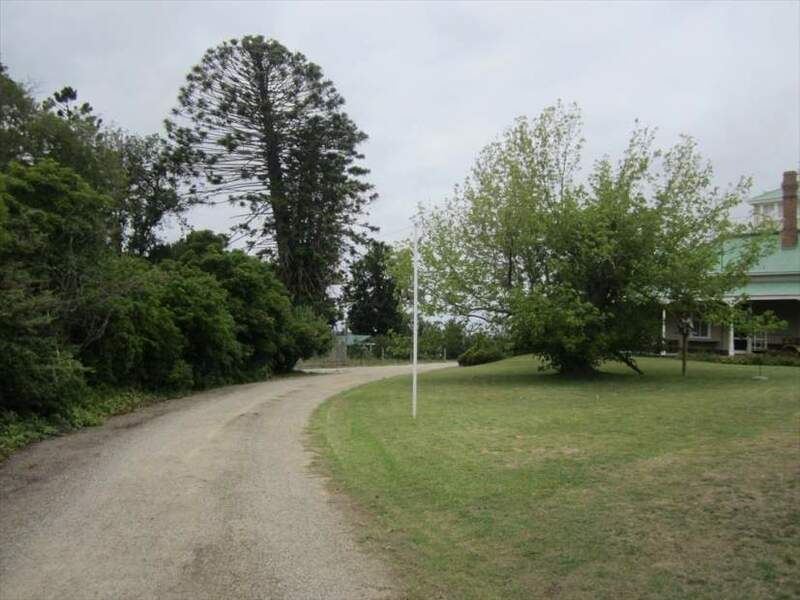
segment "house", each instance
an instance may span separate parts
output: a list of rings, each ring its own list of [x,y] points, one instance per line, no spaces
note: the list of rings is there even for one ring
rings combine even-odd
[[[748,296],[756,313],[770,310],[787,323],[785,330],[766,335],[746,336],[735,331],[732,325],[721,325],[699,321],[694,323],[689,342],[691,350],[704,350],[730,354],[782,349],[788,347],[800,347],[800,247],[798,243],[798,221],[800,214],[798,203],[798,175],[796,171],[784,172],[782,187],[757,196],[748,201],[752,208],[752,217],[756,223],[771,221],[780,226],[773,239],[774,249],[750,271],[748,283],[741,289],[735,290],[729,297],[731,301],[743,294]],[[668,319],[664,315],[662,323],[662,336],[666,342],[667,349],[674,351],[679,347],[681,338],[676,322]]]

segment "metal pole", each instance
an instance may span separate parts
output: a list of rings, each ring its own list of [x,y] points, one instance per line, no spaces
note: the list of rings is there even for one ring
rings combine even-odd
[[[416,419],[417,409],[417,365],[418,343],[418,226],[417,219],[415,216],[414,221],[413,265],[413,331],[412,335],[413,339],[412,374],[412,418]]]
[[[346,366],[348,361],[348,314],[347,309],[345,306],[344,321],[344,366]]]

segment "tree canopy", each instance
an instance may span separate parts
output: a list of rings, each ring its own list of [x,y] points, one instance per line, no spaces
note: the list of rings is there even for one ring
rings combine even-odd
[[[160,229],[167,217],[178,217],[190,205],[177,186],[181,168],[159,136],[136,136],[119,129],[105,127],[88,103],[77,103],[77,91],[67,86],[40,104],[0,68],[0,311],[0,410],[59,414],[65,419],[92,387],[112,386],[157,389],[187,389],[260,378],[270,373],[290,371],[297,360],[328,349],[331,340],[327,322],[308,310],[292,305],[289,293],[266,261],[229,246],[227,237],[201,230],[168,245],[161,238]]]
[[[517,350],[536,353],[562,372],[590,373],[605,359],[621,360],[636,370],[630,351],[658,348],[661,306],[679,317],[689,311],[698,317],[729,306],[729,294],[746,280],[747,272],[764,251],[763,239],[730,220],[730,210],[743,199],[749,184],[744,180],[723,191],[714,187],[711,166],[701,159],[695,142],[687,137],[665,152],[653,148],[653,131],[637,127],[621,160],[615,165],[607,157],[596,163],[585,185],[575,183],[582,145],[578,107],[559,104],[544,110],[535,120],[519,119],[500,139],[483,149],[470,175],[444,207],[425,215],[424,266],[431,296],[441,311],[483,320],[512,334]],[[726,245],[739,239],[740,251],[723,262]]]
[[[391,259],[392,249],[388,244],[373,241],[368,244],[366,253],[351,265],[349,280],[344,289],[344,300],[349,305],[348,314],[349,328],[356,333],[371,335],[385,335],[391,331],[399,332],[404,328],[405,320],[399,306],[398,288],[388,269],[388,264]]]
[[[357,221],[366,203],[372,199],[371,187],[363,178],[369,172],[357,163],[362,157],[356,148],[367,138],[343,110],[344,100],[331,81],[324,78],[322,69],[298,52],[292,52],[278,42],[258,36],[246,36],[209,49],[187,76],[171,120],[165,124],[180,161],[190,166],[193,195],[207,201],[227,200],[247,210],[239,229],[248,236],[252,247],[275,257],[278,274],[289,290],[293,301],[325,309],[330,307],[326,289],[337,280],[340,260],[354,241],[364,241]]]

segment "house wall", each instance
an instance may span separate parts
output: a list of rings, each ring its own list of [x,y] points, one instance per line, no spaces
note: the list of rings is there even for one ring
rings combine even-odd
[[[788,325],[782,330],[768,334],[768,349],[773,350],[778,350],[788,341],[800,342],[800,300],[773,300],[765,301],[753,300],[752,304],[755,312],[759,313],[769,310],[773,311],[779,319],[786,321]],[[690,350],[705,350],[717,352],[727,352],[729,347],[730,325],[711,324],[709,338],[689,338],[689,344]],[[681,338],[676,319],[668,316],[666,326],[667,350],[673,352],[679,351]]]
[[[689,341],[689,346],[691,350],[700,350],[717,351],[727,347],[727,333],[726,328],[715,324],[711,324],[709,330],[709,338],[698,338],[690,336]],[[678,326],[677,320],[671,317],[667,317],[666,330],[667,350],[671,352],[676,352],[680,347],[682,338]]]
[[[771,310],[776,314],[778,318],[787,322],[787,326],[782,330],[769,334],[768,338],[770,347],[775,346],[782,346],[786,338],[796,338],[800,341],[800,300],[772,300],[770,301],[759,301],[753,302],[754,312],[759,313],[767,310]]]

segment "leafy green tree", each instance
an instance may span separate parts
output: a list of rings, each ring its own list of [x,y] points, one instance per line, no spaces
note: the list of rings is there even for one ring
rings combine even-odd
[[[331,330],[327,322],[307,306],[294,306],[292,310],[292,317],[288,322],[287,333],[280,345],[280,352],[274,364],[275,372],[283,373],[291,371],[299,359],[307,359],[317,355],[323,355],[330,351],[334,342]]]
[[[554,220],[553,214],[572,191],[582,143],[580,132],[581,117],[575,106],[559,105],[545,109],[534,121],[520,117],[500,139],[490,144],[481,152],[468,178],[456,188],[442,210],[429,212],[424,219],[425,238],[421,247],[423,271],[421,275],[429,310],[480,320],[492,325],[504,325],[512,312],[513,289],[528,288],[553,278],[548,268],[549,250],[543,243]]]
[[[73,397],[83,389],[83,368],[74,356],[81,344],[97,333],[97,321],[86,319],[86,288],[91,287],[105,240],[104,218],[108,198],[94,192],[76,173],[48,160],[31,167],[12,162],[0,176],[0,203],[3,213],[0,228],[0,353],[0,399],[4,405],[21,410],[50,410],[62,400]]]
[[[165,260],[159,266],[167,275],[163,283],[160,300],[172,313],[175,322],[185,338],[183,358],[192,368],[195,385],[201,387],[220,384],[236,379],[244,351],[236,336],[236,323],[227,306],[227,292],[215,277],[193,266]]]
[[[710,163],[704,162],[693,139],[684,136],[682,141],[663,155],[662,166],[654,186],[654,194],[659,220],[652,233],[656,243],[653,257],[656,265],[655,282],[666,310],[676,319],[681,336],[682,374],[686,373],[688,341],[693,321],[702,320],[727,323],[736,318],[738,301],[731,301],[731,294],[746,284],[749,271],[768,250],[769,237],[763,231],[731,222],[731,210],[745,199],[750,182],[743,179],[727,190],[720,190],[713,184],[713,171]]]
[[[243,369],[247,372],[266,369],[270,371],[285,372],[293,368],[298,359],[324,353],[329,349],[330,333],[327,324],[312,313],[292,308],[285,286],[276,277],[271,266],[263,261],[240,250],[229,250],[227,237],[210,231],[195,231],[173,245],[170,254],[174,259],[213,275],[227,292],[229,309],[236,324],[237,337],[243,348]]]
[[[56,297],[55,316],[62,325],[65,338],[81,346],[101,333],[105,325],[105,317],[94,310],[93,292],[102,289],[102,265],[107,251],[108,227],[111,199],[95,191],[75,172],[49,159],[43,159],[31,167],[11,162],[5,174],[0,174],[10,217],[9,227],[14,234],[8,249],[10,261],[14,262],[36,282],[39,289],[48,291]]]
[[[88,102],[78,103],[77,91],[68,86],[43,102],[41,113],[32,126],[32,135],[39,145],[33,156],[47,156],[73,169],[96,189],[110,196],[113,200],[114,229],[111,240],[118,253],[125,251],[143,257],[160,242],[159,231],[168,217],[180,217],[191,205],[192,199],[177,194],[178,179],[183,173],[181,165],[175,161],[167,143],[157,135],[137,136],[116,128],[103,127],[103,120],[94,114],[92,106]]]
[[[674,314],[708,314],[746,279],[747,272],[764,250],[759,236],[742,236],[746,229],[731,222],[729,211],[744,198],[746,181],[722,193],[711,185],[711,169],[698,156],[694,142],[687,138],[665,153],[652,149],[652,132],[637,128],[618,167],[605,158],[597,163],[586,188],[572,182],[579,160],[579,116],[576,110],[556,106],[547,110],[531,124],[523,119],[481,154],[472,175],[445,208],[427,216],[423,254],[434,297],[444,311],[485,320],[511,333],[518,351],[534,352],[560,371],[575,374],[592,373],[603,360],[619,360],[638,371],[630,351],[654,347],[658,339],[658,316],[662,305]],[[737,242],[739,251],[722,262],[726,243]]]
[[[116,128],[105,127],[88,102],[79,103],[77,90],[68,86],[57,92],[40,104],[36,103],[27,90],[9,78],[0,67],[0,168],[13,160],[28,164],[47,158],[72,169],[94,189],[111,197],[113,201],[112,215],[115,227],[110,235],[112,243],[119,253],[125,251],[138,255],[146,255],[159,241],[159,230],[168,218],[181,216],[191,204],[191,198],[177,194],[178,177],[182,172],[180,164],[174,161],[165,141],[155,135],[141,137]]]
[[[0,62],[0,169],[13,160],[18,160],[31,152],[28,126],[32,117],[36,112],[35,102],[28,90],[13,80],[8,76],[6,67]]]
[[[117,129],[106,131],[105,142],[113,151],[121,166],[122,174],[113,193],[115,202],[113,211],[115,228],[112,240],[118,252],[125,252],[139,256],[146,256],[162,242],[160,232],[170,218],[181,221],[182,215],[192,206],[191,198],[178,194],[178,180],[182,167],[172,160],[170,151],[165,141],[157,135],[137,136]]]
[[[469,340],[465,322],[459,319],[451,318],[444,323],[442,327],[442,342],[445,352],[446,358],[454,359],[461,354],[468,348]]]
[[[89,369],[90,382],[124,386],[133,385],[154,389],[170,386],[170,377],[180,363],[188,365],[183,359],[186,341],[171,310],[164,301],[165,289],[169,275],[142,259],[126,256],[109,259],[104,270],[104,286],[109,292],[103,303],[108,314],[108,323],[102,335],[90,343],[81,351],[80,358]],[[192,388],[193,382],[190,365],[189,377],[182,380],[182,386]]]
[[[386,335],[390,330],[401,331],[404,327],[404,318],[399,309],[397,289],[394,280],[388,270],[387,265],[392,253],[391,247],[383,242],[371,241],[365,254],[351,265],[350,278],[344,289],[344,299],[349,304],[348,323],[350,329],[360,334],[371,335]]]
[[[257,258],[246,254],[240,250],[227,250],[227,237],[207,231],[191,232],[184,240],[174,244],[174,256],[181,262],[198,268],[214,276],[228,292],[228,305],[236,323],[237,338],[245,349],[245,369],[270,368],[281,353],[287,337],[286,329],[291,319],[291,305],[284,286],[277,280],[270,266]]]
[[[371,197],[371,186],[362,179],[368,172],[356,164],[362,157],[356,149],[366,138],[343,110],[344,100],[319,67],[298,52],[292,52],[276,41],[248,35],[240,40],[233,39],[207,51],[199,64],[192,68],[178,97],[178,107],[173,110],[174,121],[166,121],[167,131],[176,148],[175,156],[190,167],[198,182],[192,190],[198,198],[216,200],[224,197],[250,211],[240,228],[257,248],[275,258],[279,277],[286,285],[293,301],[328,310],[327,288],[337,280],[340,260],[352,241],[364,241],[356,220]]]
[[[751,303],[747,302],[743,302],[735,307],[733,319],[734,326],[736,330],[747,336],[757,336],[761,335],[766,336],[771,333],[779,331],[787,327],[787,322],[778,318],[776,314],[771,310],[767,310],[759,312],[754,311]],[[758,375],[762,376],[762,365],[763,361],[762,356],[759,354],[754,357],[758,368]]]

